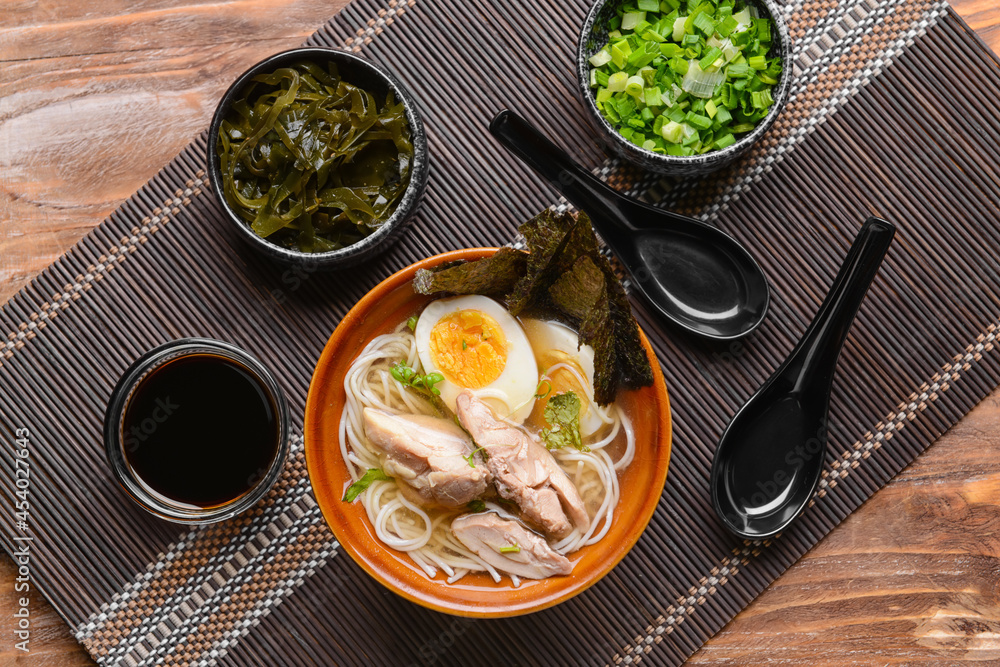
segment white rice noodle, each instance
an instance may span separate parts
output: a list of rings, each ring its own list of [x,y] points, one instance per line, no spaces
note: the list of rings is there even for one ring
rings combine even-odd
[[[362,411],[368,406],[394,414],[436,414],[431,404],[394,379],[390,371],[393,364],[403,359],[418,372],[422,372],[414,336],[404,325],[394,332],[376,337],[364,349],[348,370],[343,383],[347,398],[339,427],[340,452],[354,482],[369,469],[382,467],[381,457],[365,435]],[[427,577],[436,578],[440,572],[448,584],[457,582],[471,572],[485,573],[498,584],[506,573],[515,588],[521,584],[520,578],[498,570],[462,545],[450,530],[450,523],[461,511],[426,510],[404,497],[394,480],[381,480],[372,483],[359,497],[380,541],[390,547],[405,552]],[[599,440],[587,444],[592,451],[556,450],[552,453],[594,513],[590,527],[584,534],[577,530],[551,546],[560,553],[570,554],[582,547],[596,543],[606,535],[620,494],[617,471],[628,465],[634,456],[635,439],[630,419],[616,406],[599,407],[595,403],[592,390],[576,369],[566,364],[558,364],[545,371],[550,373],[563,367],[574,373],[586,391],[591,407],[606,425]],[[613,461],[605,449],[623,430],[626,438],[625,449],[618,461]],[[504,400],[505,396],[481,389],[476,396]],[[509,512],[492,502],[486,507],[510,518]]]

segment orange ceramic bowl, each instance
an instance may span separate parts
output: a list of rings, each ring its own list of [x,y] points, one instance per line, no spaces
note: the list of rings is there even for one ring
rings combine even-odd
[[[656,358],[644,334],[640,338],[655,371],[653,386],[620,394],[618,399],[632,418],[637,440],[634,461],[620,474],[621,496],[608,534],[599,542],[568,555],[574,566],[572,574],[539,581],[525,580],[515,589],[505,576],[498,585],[488,575],[471,573],[454,584],[447,584],[440,573],[432,580],[404,553],[390,548],[379,541],[360,502],[346,503],[341,500],[350,476],[340,454],[338,429],[345,400],[343,378],[356,356],[374,336],[391,331],[433,299],[415,294],[410,283],[417,270],[456,260],[473,260],[492,254],[496,249],[481,248],[456,251],[425,259],[389,277],[361,299],[336,328],[317,363],[309,391],[305,416],[305,451],[310,479],[317,500],[342,549],[379,582],[404,597],[426,607],[450,614],[479,617],[513,616],[547,608],[582,592],[610,571],[632,547],[648,523],[660,499],[667,472],[671,448],[671,419],[667,392]]]

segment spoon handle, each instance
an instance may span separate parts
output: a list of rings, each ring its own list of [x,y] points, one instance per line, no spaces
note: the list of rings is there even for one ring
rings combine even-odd
[[[822,377],[831,382],[838,357],[857,312],[892,242],[896,229],[892,223],[872,216],[863,225],[849,251],[827,296],[799,344],[790,356],[789,361],[784,370],[796,387],[804,387],[809,381],[816,382]]]
[[[624,216],[618,203],[622,196],[576,163],[567,153],[556,145],[520,116],[508,109],[502,109],[492,120],[489,127],[490,131],[506,148],[523,161],[578,208],[587,212],[592,220],[601,219],[623,230],[631,231],[635,229]]]

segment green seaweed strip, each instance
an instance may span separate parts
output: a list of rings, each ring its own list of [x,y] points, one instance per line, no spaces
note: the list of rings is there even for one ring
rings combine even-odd
[[[242,99],[235,100],[216,137],[227,202],[257,234],[281,246],[305,252],[322,252],[347,247],[375,231],[392,213],[409,184],[413,147],[404,108],[390,93],[381,105],[371,93],[342,80],[332,62],[327,71],[314,63],[302,61],[253,78]]]

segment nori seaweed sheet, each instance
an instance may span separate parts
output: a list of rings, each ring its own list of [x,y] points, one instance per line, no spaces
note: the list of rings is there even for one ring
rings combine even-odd
[[[480,294],[504,300],[512,315],[529,314],[562,320],[578,328],[580,345],[590,345],[595,351],[594,397],[601,406],[613,402],[619,387],[637,388],[653,384],[652,369],[639,337],[639,330],[626,294],[609,261],[601,253],[587,214],[557,213],[549,209],[519,227],[528,248],[528,253],[505,247],[490,257],[437,271],[418,270],[413,288],[420,294]]]

